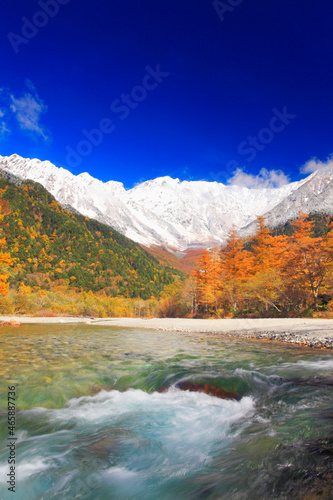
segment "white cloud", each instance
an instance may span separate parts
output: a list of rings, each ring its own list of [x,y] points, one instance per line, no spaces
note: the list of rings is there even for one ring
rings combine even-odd
[[[11,103],[10,108],[19,124],[20,128],[40,136],[47,140],[48,138],[44,128],[40,123],[41,115],[47,111],[47,107],[39,97],[35,91],[34,95],[30,93],[26,93],[21,97],[17,98],[12,94],[10,95]]]
[[[1,119],[5,116],[5,112],[3,112],[0,108],[0,140],[5,140],[10,132],[10,131],[5,120]]]
[[[5,134],[10,132],[10,131],[7,127],[5,122],[4,121],[0,121],[0,136],[4,136]]]
[[[300,168],[300,172],[303,174],[310,174],[316,171],[317,170],[333,166],[333,158],[331,157],[326,160],[326,162],[323,162],[315,158],[312,159],[307,162]]]
[[[244,172],[241,168],[237,168],[234,172],[232,177],[228,181],[228,185],[235,185],[254,189],[265,188],[278,188],[289,183],[290,181],[289,177],[281,170],[268,170],[264,168],[261,169],[258,175],[254,175]]]
[[[40,123],[42,114],[46,112],[47,108],[46,104],[40,99],[34,86],[30,80],[26,80],[25,85],[28,90],[23,93],[19,94],[15,92],[10,92],[9,89],[0,88],[0,119],[6,116],[6,123],[4,120],[0,120],[0,133],[2,134],[9,132],[8,127],[12,128],[12,121],[16,120],[21,130],[25,131],[34,137],[40,137],[45,140],[49,139],[48,134],[44,126]]]

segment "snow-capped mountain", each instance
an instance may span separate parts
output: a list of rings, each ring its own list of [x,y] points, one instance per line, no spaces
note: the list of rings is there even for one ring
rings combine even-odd
[[[162,245],[175,250],[211,246],[223,242],[229,230],[233,224],[240,229],[252,223],[258,215],[269,214],[269,222],[277,223],[287,220],[290,214],[296,215],[301,207],[305,211],[317,206],[323,206],[320,200],[327,190],[332,190],[331,182],[333,171],[331,171],[329,179],[322,176],[322,172],[316,172],[305,179],[274,189],[251,189],[214,182],[198,181],[180,181],[167,176],[144,182],[127,191],[121,182],[110,181],[105,183],[85,173],[76,176],[64,169],[56,167],[51,162],[34,159],[25,159],[17,155],[6,157],[0,156],[0,168],[22,179],[30,179],[41,183],[63,205],[70,205],[82,214],[100,221],[113,227],[132,240],[147,246]],[[328,205],[333,209],[332,192],[328,198]]]
[[[273,208],[265,213],[266,223],[269,227],[274,227],[296,218],[301,210],[306,213],[315,212],[321,212],[331,214],[333,213],[333,168],[329,165],[316,171],[306,178],[298,188],[291,193]],[[254,223],[250,223],[249,225],[241,229],[240,234],[242,235],[251,234],[255,228]]]

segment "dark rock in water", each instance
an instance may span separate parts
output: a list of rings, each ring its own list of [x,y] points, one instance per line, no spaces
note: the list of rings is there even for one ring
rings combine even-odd
[[[327,408],[320,411],[318,415],[321,419],[332,420],[333,420],[333,407],[329,408]]]
[[[310,440],[305,442],[283,445],[277,448],[270,458],[266,468],[258,468],[257,473],[258,483],[253,485],[258,498],[280,499],[311,500],[317,499],[326,500],[331,500],[333,497],[333,437],[327,437]]]
[[[333,386],[333,377],[323,377],[315,376],[314,378],[308,379],[292,379],[292,382],[300,385],[321,386]]]
[[[195,392],[202,392],[208,395],[216,397],[223,399],[240,400],[241,396],[233,392],[230,392],[210,384],[206,384],[194,383],[187,381],[180,381],[175,384],[175,387],[181,390]],[[158,392],[165,392],[169,390],[170,386],[168,386],[160,389]]]
[[[98,433],[98,434],[81,438],[73,443],[74,447],[74,456],[81,461],[89,461],[92,463],[95,461],[107,462],[112,465],[114,461],[114,454],[119,451],[124,442],[128,443],[132,446],[136,443],[137,439],[133,432],[123,429],[111,429],[113,430]]]
[[[314,379],[308,384],[317,386],[319,385],[332,386],[333,386],[333,377],[314,377]]]
[[[242,397],[236,393],[219,388],[211,384],[194,383],[187,381],[181,381],[173,385],[164,387],[158,390],[159,393],[167,392],[171,387],[175,387],[181,390],[185,391],[198,392],[202,392],[208,395],[220,398],[221,399],[237,400],[238,402]],[[110,391],[116,388],[114,385],[107,385],[93,386],[90,393],[94,394],[98,393],[103,390]]]
[[[90,392],[91,395],[94,395],[102,391],[103,390],[108,392],[114,389],[114,384],[102,384],[100,385],[91,387]]]

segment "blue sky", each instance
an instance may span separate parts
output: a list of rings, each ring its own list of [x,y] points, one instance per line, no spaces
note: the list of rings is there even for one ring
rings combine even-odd
[[[100,179],[121,181],[129,188],[141,181],[165,175],[187,180],[203,180],[233,183],[255,187],[259,185],[276,186],[299,179],[327,161],[333,152],[333,64],[333,1],[285,0],[274,1],[260,0],[167,0],[16,0],[3,6],[0,22],[0,90],[0,155],[13,154],[50,161],[77,174],[86,171]]]

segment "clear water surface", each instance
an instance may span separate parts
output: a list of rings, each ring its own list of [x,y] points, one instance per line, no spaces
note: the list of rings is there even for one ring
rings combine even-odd
[[[320,351],[268,342],[236,340],[213,334],[183,333],[98,326],[62,325],[24,325],[20,329],[2,328],[0,338],[0,438],[0,498],[20,500],[53,499],[140,499],[145,500],[315,498],[333,498],[332,480],[333,354],[328,351]],[[8,456],[7,386],[16,386],[16,494],[7,491]],[[207,384],[237,393],[241,400],[225,400],[199,392],[183,391],[174,386],[180,381]],[[157,392],[168,385],[169,391]]]

